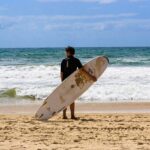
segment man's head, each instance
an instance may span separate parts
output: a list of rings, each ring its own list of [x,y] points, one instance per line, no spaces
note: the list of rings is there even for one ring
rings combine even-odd
[[[68,46],[65,50],[66,50],[66,55],[67,57],[74,56],[75,52],[75,49],[72,47]]]

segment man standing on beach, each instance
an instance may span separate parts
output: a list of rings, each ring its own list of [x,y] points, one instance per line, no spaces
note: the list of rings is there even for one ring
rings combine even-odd
[[[69,46],[70,47],[68,47],[64,50],[66,50],[66,58],[62,60],[61,67],[61,79],[62,81],[66,79],[69,76],[75,71],[76,71],[78,67],[78,69],[82,68],[82,64],[81,64],[80,60],[74,57],[75,53],[75,49],[74,48]],[[71,119],[78,119],[75,116],[74,109],[75,111],[75,103],[73,103],[70,105],[71,115]],[[67,107],[63,112],[63,119],[67,119],[67,114],[66,116]]]
[[[75,49],[74,48],[69,46],[70,47],[68,47],[65,49],[66,53],[66,58],[62,60],[61,65],[61,79],[62,81],[66,79],[69,76],[75,71],[76,71],[78,67],[78,69],[82,68],[82,64],[81,64],[80,60],[75,57],[74,58],[75,53]],[[78,119],[75,116],[75,103],[73,103],[70,105],[71,115],[71,119]],[[66,116],[67,107],[63,112],[63,119],[67,119],[67,114]],[[95,82],[96,80],[97,79],[89,74],[89,73],[84,70],[86,74],[87,73]]]

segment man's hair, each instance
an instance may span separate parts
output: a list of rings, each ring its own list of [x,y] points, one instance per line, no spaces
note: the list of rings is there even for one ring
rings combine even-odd
[[[74,55],[75,53],[75,49],[73,47],[69,46],[65,49],[67,51],[65,52],[70,52],[70,54]]]

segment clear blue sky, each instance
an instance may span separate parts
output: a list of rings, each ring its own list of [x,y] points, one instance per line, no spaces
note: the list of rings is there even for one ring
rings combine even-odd
[[[68,45],[77,46],[144,46],[150,46],[150,0],[0,0],[0,47],[63,47]]]

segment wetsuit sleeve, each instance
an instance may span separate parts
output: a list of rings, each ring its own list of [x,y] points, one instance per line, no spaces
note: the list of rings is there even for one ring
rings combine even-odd
[[[77,66],[79,69],[83,67],[83,66],[80,60],[77,61]]]
[[[64,59],[61,63],[61,72],[65,73],[64,72],[65,66],[64,61]]]

